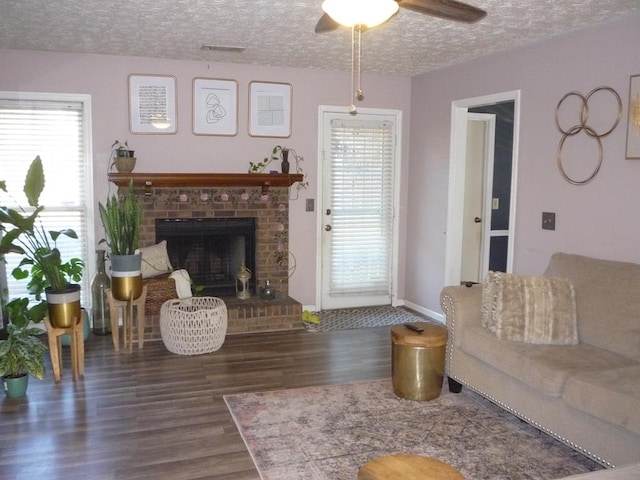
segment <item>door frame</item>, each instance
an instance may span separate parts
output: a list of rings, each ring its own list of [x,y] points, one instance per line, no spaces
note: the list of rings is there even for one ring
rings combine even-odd
[[[447,227],[445,259],[445,272],[444,285],[458,285],[461,280],[462,226],[464,201],[467,126],[468,110],[471,108],[512,101],[514,102],[514,125],[512,155],[512,165],[508,241],[507,264],[507,271],[511,273],[513,266],[516,203],[518,164],[520,112],[520,90],[515,90],[494,94],[452,101],[451,107],[451,129]]]
[[[402,164],[402,147],[401,143],[402,135],[402,111],[397,109],[371,108],[358,108],[358,114],[383,115],[395,117],[395,148],[394,152],[395,160],[394,169],[393,218],[392,255],[391,302],[392,306],[398,306],[399,254],[399,234],[400,230],[399,221],[400,195]],[[316,281],[315,304],[317,310],[322,309],[322,280],[323,270],[322,231],[324,225],[322,208],[324,203],[324,184],[323,171],[326,158],[326,153],[323,148],[325,131],[323,118],[325,114],[347,114],[352,116],[347,107],[340,106],[318,105],[318,129],[317,176],[318,182],[317,189],[316,232]]]

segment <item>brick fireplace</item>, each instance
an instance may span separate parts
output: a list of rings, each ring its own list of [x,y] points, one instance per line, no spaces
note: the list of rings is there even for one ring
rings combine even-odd
[[[275,300],[262,300],[257,293],[249,299],[241,300],[234,296],[222,297],[227,305],[229,315],[228,334],[303,328],[301,304],[288,296],[288,273],[289,187],[294,181],[286,175],[268,175],[238,174],[235,181],[228,180],[228,176],[203,174],[199,176],[137,173],[132,175],[120,174],[110,174],[109,179],[120,186],[126,186],[134,178],[134,192],[143,209],[142,227],[140,246],[149,246],[156,243],[156,220],[168,218],[254,218],[256,235],[255,269],[253,273],[258,289],[269,279],[278,292]],[[160,338],[159,315],[147,315],[147,327],[145,337],[152,339]],[[261,184],[256,178],[261,177]]]

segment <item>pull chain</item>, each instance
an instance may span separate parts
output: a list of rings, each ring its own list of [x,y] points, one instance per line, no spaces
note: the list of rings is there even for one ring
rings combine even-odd
[[[349,97],[351,98],[355,89],[355,33],[356,25],[353,25],[351,35],[351,80],[349,90]],[[355,115],[357,112],[357,108],[355,104],[353,97],[351,103],[349,107],[349,113]]]
[[[351,51],[351,72],[350,95],[351,97],[353,95],[351,104],[349,108],[349,113],[353,114],[357,114],[357,108],[355,104],[356,100],[361,101],[364,97],[361,85],[361,66],[362,44],[362,25],[357,24],[352,26]]]
[[[358,47],[357,70],[357,83],[356,98],[358,101],[362,101],[364,97],[363,92],[361,86],[361,67],[362,45],[362,25],[357,25],[358,39]]]

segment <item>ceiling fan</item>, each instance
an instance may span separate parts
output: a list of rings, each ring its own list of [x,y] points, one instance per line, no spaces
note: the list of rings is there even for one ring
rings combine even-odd
[[[395,0],[398,7],[414,11],[418,13],[429,15],[444,19],[467,23],[473,23],[478,21],[486,16],[487,12],[471,5],[454,0]],[[342,25],[326,12],[325,3],[323,6],[324,13],[318,22],[315,28],[315,33],[321,33],[333,31]],[[395,7],[391,16],[395,14],[397,7]]]
[[[486,16],[486,11],[470,5],[454,0],[324,0],[322,4],[323,15],[318,22],[315,28],[316,34],[335,30],[341,26],[351,27],[351,83],[350,87],[353,94],[352,104],[348,108],[349,114],[357,114],[356,100],[360,101],[364,99],[364,95],[361,85],[361,60],[362,42],[361,35],[364,30],[384,23],[398,12],[399,6],[420,13],[438,17],[444,19],[468,23],[476,22]]]

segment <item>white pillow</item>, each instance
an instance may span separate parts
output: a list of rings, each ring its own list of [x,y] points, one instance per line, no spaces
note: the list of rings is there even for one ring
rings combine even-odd
[[[166,239],[157,244],[149,247],[140,248],[138,253],[141,253],[142,257],[141,273],[143,278],[151,278],[173,271],[167,252]]]

